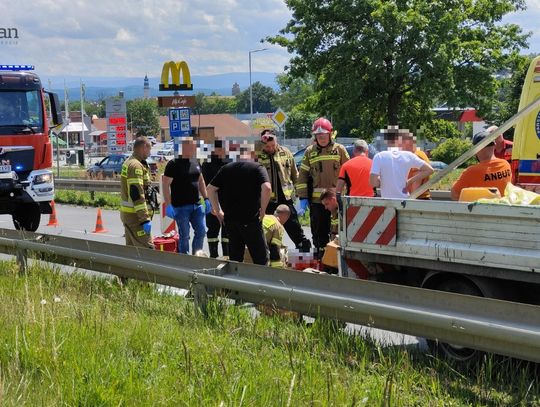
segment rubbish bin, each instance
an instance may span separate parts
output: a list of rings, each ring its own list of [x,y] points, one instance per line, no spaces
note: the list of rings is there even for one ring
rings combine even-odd
[[[76,165],[77,161],[77,157],[76,152],[75,150],[69,150],[67,151],[66,152],[66,164],[71,165]]]
[[[84,158],[84,149],[83,151],[82,149],[77,151],[78,165],[80,166],[84,166],[85,161]]]

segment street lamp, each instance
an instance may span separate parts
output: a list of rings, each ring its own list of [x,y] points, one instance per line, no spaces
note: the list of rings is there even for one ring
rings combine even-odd
[[[266,50],[269,48],[260,48],[262,49],[258,49],[249,51],[249,79],[250,99],[250,127],[252,126],[253,118],[253,104],[252,85],[252,80],[251,59],[251,55],[252,53],[261,52]]]

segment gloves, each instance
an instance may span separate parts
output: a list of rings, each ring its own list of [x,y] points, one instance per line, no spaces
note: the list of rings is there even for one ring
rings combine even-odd
[[[299,207],[297,210],[298,216],[303,216],[309,206],[309,202],[307,198],[301,198],[300,200]]]
[[[142,224],[143,229],[146,234],[150,234],[151,232],[151,222],[149,221],[147,221]]]
[[[212,207],[211,203],[208,198],[204,200],[205,210],[205,215],[207,215],[212,212]]]
[[[170,204],[166,206],[166,216],[172,219],[174,219],[175,215],[174,207]]]

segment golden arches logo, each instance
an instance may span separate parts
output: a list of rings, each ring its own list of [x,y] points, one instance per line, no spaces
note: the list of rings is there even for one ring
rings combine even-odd
[[[176,62],[172,61],[164,63],[162,70],[161,81],[159,88],[160,91],[179,90],[193,90],[193,86],[191,82],[191,78],[189,68],[185,61]],[[169,72],[171,77],[171,84],[169,84]]]

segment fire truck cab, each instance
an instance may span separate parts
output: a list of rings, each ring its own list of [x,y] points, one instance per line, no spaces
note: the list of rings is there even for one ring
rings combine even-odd
[[[54,127],[62,123],[58,96],[43,89],[39,77],[31,71],[34,66],[26,65],[0,65],[0,214],[11,214],[16,228],[33,231],[39,227],[41,214],[51,213],[50,203],[54,198],[54,187],[52,170],[52,148],[49,136],[49,123]],[[50,106],[50,120],[48,106]]]

